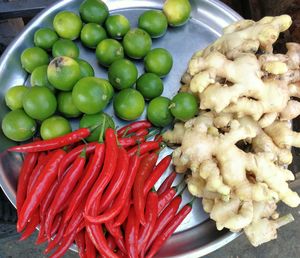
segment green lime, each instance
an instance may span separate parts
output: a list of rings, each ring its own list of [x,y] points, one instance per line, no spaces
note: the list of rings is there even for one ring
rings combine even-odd
[[[55,113],[57,105],[57,103],[55,95],[46,87],[31,87],[25,95],[24,94],[23,101],[23,107],[26,113],[31,117],[38,120],[43,120],[49,117]]]
[[[40,129],[40,134],[43,140],[46,140],[62,136],[71,132],[72,130],[71,126],[68,120],[60,116],[52,116],[52,117],[45,119],[42,123]]]
[[[178,26],[182,25],[187,22],[190,16],[191,12],[191,6],[189,2],[189,0],[166,0],[163,7],[163,11],[167,18],[169,25],[174,26]]]
[[[66,117],[71,117],[69,118],[76,117],[77,117],[82,114],[81,113],[79,109],[77,108],[73,102],[72,96],[72,92],[60,92],[57,97],[58,109],[58,111],[64,115]]]
[[[39,66],[48,64],[49,62],[49,57],[46,51],[41,48],[37,47],[32,47],[24,50],[21,55],[21,62],[22,66],[27,72],[31,73],[35,68]]]
[[[76,60],[80,67],[81,77],[87,77],[94,76],[94,70],[92,66],[86,61],[82,59],[78,59],[80,58],[76,59]]]
[[[79,10],[82,20],[86,23],[92,22],[94,23],[103,24],[109,14],[109,11],[107,6],[103,1],[99,0],[86,0],[81,3]]]
[[[49,88],[54,94],[56,90],[53,86],[52,86],[48,80],[47,73],[47,71],[48,65],[43,65],[34,69],[32,73],[31,74],[30,80],[31,86],[45,86]]]
[[[47,76],[50,83],[56,88],[60,90],[66,91],[70,91],[78,80],[81,78],[81,72],[79,64],[73,59],[69,57],[63,56],[61,57],[57,57],[52,60],[49,65],[47,69]]]
[[[168,22],[166,17],[161,11],[155,10],[148,10],[150,11],[145,11],[139,18],[138,23],[138,27],[146,31],[153,38],[161,37],[162,36],[166,33],[168,26]]]
[[[72,94],[72,98],[75,105],[81,112],[88,114],[94,114],[99,112],[103,110],[107,105],[110,99],[107,91],[107,87],[105,85],[107,81],[103,79],[94,77],[84,77],[77,82],[73,89]]]
[[[73,58],[77,58],[79,55],[79,49],[77,45],[71,40],[67,39],[58,39],[54,44],[52,50],[52,56],[54,57],[63,56],[67,56]]]
[[[141,92],[141,93],[145,99],[150,100],[161,95],[164,89],[162,80],[156,74],[150,73],[146,73],[141,76],[138,79],[136,83],[136,89]]]
[[[166,49],[160,48],[155,48],[157,49],[152,49],[146,56],[144,60],[145,70],[148,72],[154,73],[159,76],[162,77],[166,76],[170,71],[173,65],[173,59],[171,55]]]
[[[171,102],[168,98],[160,96],[155,98],[151,100],[148,106],[147,113],[147,117],[150,122],[154,125],[160,127],[164,127],[168,125],[173,121],[173,117],[172,114],[169,109],[169,106]]]
[[[80,38],[84,46],[91,48],[96,48],[99,43],[103,40],[107,38],[107,34],[105,30],[101,25],[94,23],[87,23],[89,24],[85,24],[81,31]]]
[[[137,28],[135,28],[127,32],[123,39],[123,44],[124,50],[126,55],[132,58],[139,59],[143,58],[150,50],[152,45],[152,41],[151,38],[147,32],[141,29]]]
[[[182,121],[186,121],[194,117],[198,112],[198,105],[196,97],[193,94],[189,93],[182,92],[177,94],[176,94],[171,101],[170,110],[174,117]]]
[[[21,109],[18,109],[11,111],[5,115],[2,121],[2,130],[5,136],[10,139],[16,141],[24,141],[30,139],[35,134],[36,130],[36,124],[35,120],[30,117]]]
[[[82,27],[82,22],[79,16],[76,14],[72,12],[68,11],[62,11],[55,15],[53,22],[53,25],[54,29],[61,38],[73,40],[77,38],[78,38],[79,35]]]
[[[96,56],[100,64],[107,67],[111,65],[116,60],[124,58],[124,53],[122,45],[116,40],[112,39],[104,39],[97,45],[96,52]]]
[[[34,35],[34,42],[35,46],[48,50],[52,48],[53,44],[58,40],[58,36],[55,31],[49,28],[41,28],[37,30]]]
[[[8,89],[8,90],[5,94],[5,101],[7,106],[12,110],[23,108],[23,106],[22,101],[25,94],[27,93],[28,89],[28,88],[22,85],[18,85],[20,86],[14,86]]]
[[[108,70],[108,77],[110,82],[115,88],[119,90],[131,87],[136,81],[138,76],[138,71],[134,63],[126,59],[120,59],[112,63]]]
[[[109,81],[105,79],[101,79],[103,85],[106,89],[109,101],[111,100],[114,94],[114,89],[110,82]]]
[[[100,133],[104,133],[105,132],[107,128],[111,128],[115,129],[115,125],[113,119],[107,114],[103,112],[98,112],[100,113],[89,115],[91,114],[84,114],[79,123],[79,127],[82,128],[86,128],[97,127],[91,134],[89,137],[85,138],[88,142],[92,142],[99,141],[99,138],[101,138]]]
[[[105,26],[107,31],[111,38],[119,39],[123,37],[130,29],[130,23],[128,19],[123,15],[112,15],[108,17],[105,23]]]
[[[130,120],[134,120],[141,116],[144,110],[145,104],[145,103],[144,99],[140,92],[136,90],[131,88],[121,90],[114,98],[113,103],[114,110],[117,116],[122,119],[130,121]]]

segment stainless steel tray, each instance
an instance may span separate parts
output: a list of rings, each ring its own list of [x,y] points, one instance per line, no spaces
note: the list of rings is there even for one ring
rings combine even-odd
[[[164,37],[153,40],[153,47],[163,47],[170,51],[174,59],[174,65],[172,71],[164,80],[165,89],[162,95],[170,97],[175,95],[180,85],[180,79],[187,66],[189,60],[195,51],[205,47],[220,36],[223,27],[241,18],[236,12],[217,0],[190,0],[193,9],[190,21],[184,26],[176,28],[169,28],[167,33]],[[217,231],[214,222],[209,219],[207,214],[203,210],[199,199],[193,206],[193,212],[186,219],[158,254],[159,257],[199,257],[209,253],[221,247],[236,238],[239,234],[226,231]],[[29,77],[21,67],[20,60],[20,54],[24,49],[33,45],[33,34],[38,27],[51,27],[53,18],[58,11],[65,10],[78,11],[81,0],[59,1],[42,12],[29,23],[24,30],[10,45],[0,59],[0,113],[1,121],[8,110],[3,101],[5,92],[10,87],[19,84],[28,84]],[[0,131],[0,149],[2,153],[0,157],[0,185],[13,205],[15,205],[16,185],[18,173],[22,160],[20,155],[4,152],[7,147],[15,144],[4,137]],[[163,0],[106,0],[111,13],[121,13],[129,19],[132,27],[136,27],[139,14],[148,9],[162,9]],[[93,51],[83,47],[80,42],[76,42],[80,48],[80,57],[89,61],[93,66],[97,77],[107,78],[107,70],[98,65]],[[143,71],[143,61],[136,61],[140,75]],[[184,203],[188,202],[191,198],[186,190],[184,194]],[[158,186],[170,172],[171,166],[158,183]],[[113,115],[111,104],[105,111]],[[122,125],[124,122],[114,117],[118,125]],[[171,153],[171,149],[166,149],[163,154]],[[75,119],[72,126],[76,127]],[[176,181],[180,181],[179,175]]]

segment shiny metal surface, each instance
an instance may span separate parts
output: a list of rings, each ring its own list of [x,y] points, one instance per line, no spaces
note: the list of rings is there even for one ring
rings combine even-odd
[[[188,62],[194,52],[206,46],[217,38],[221,33],[223,27],[241,18],[238,14],[217,0],[190,0],[193,9],[190,21],[184,26],[177,28],[169,28],[167,33],[163,38],[153,39],[153,47],[163,47],[170,51],[174,59],[174,65],[172,71],[164,80],[165,87],[163,95],[169,97],[174,96],[178,90],[181,76],[185,70]],[[217,249],[234,239],[239,235],[225,231],[217,231],[214,224],[202,209],[201,203],[198,199],[193,206],[193,211],[158,254],[159,257],[200,257]],[[53,18],[58,11],[65,10],[77,11],[81,1],[73,0],[59,2],[45,10],[32,20],[21,34],[10,45],[0,59],[0,116],[2,121],[4,115],[8,110],[3,101],[5,91],[10,87],[19,84],[28,84],[29,77],[21,67],[19,56],[24,49],[33,45],[33,34],[38,27],[51,27]],[[15,205],[16,184],[19,168],[23,158],[17,154],[4,152],[8,146],[15,144],[4,137],[0,131],[0,152],[0,184],[10,201]],[[163,0],[107,0],[111,13],[121,13],[129,19],[132,27],[136,27],[138,18],[141,12],[150,8],[155,9],[162,9]],[[80,57],[89,61],[95,69],[95,76],[107,79],[107,70],[98,65],[93,51],[82,47],[81,43],[77,42],[80,49]],[[136,61],[140,75],[143,71],[143,61]],[[185,190],[184,197],[184,203],[190,201],[191,197]],[[157,184],[157,187],[170,172],[171,166]],[[105,111],[113,115],[111,104]],[[117,124],[121,126],[124,122],[114,117]],[[166,149],[163,154],[171,153],[171,149]],[[73,123],[74,129],[78,124],[74,119]],[[180,182],[180,176],[177,176],[176,182]],[[145,117],[145,113],[141,118]]]

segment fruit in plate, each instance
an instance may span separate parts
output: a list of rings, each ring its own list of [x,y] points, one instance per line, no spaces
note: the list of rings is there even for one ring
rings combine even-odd
[[[55,42],[58,40],[58,36],[56,32],[53,30],[49,28],[39,28],[34,34],[34,42],[35,46],[42,48],[46,50],[50,50]]]
[[[57,107],[59,112],[63,114],[66,117],[71,117],[69,118],[77,117],[81,115],[81,112],[75,105],[72,98],[72,92],[59,92],[59,93],[57,97],[57,102],[58,106]]]
[[[157,10],[148,10],[141,14],[138,21],[138,27],[146,31],[153,38],[157,38],[162,36],[166,33],[168,26],[168,22],[166,17],[161,11]]]
[[[50,83],[47,76],[47,71],[48,65],[43,65],[34,69],[30,77],[30,82],[31,86],[43,86],[48,87],[54,94],[56,90]]]
[[[94,23],[89,23],[84,25],[81,31],[80,38],[83,45],[90,48],[96,48],[99,43],[103,40],[107,38],[107,34],[105,30],[101,25]]]
[[[148,53],[144,59],[145,70],[148,72],[154,73],[161,77],[163,77],[167,75],[170,71],[173,65],[173,59],[171,55],[166,49],[160,48],[157,48],[153,49]]]
[[[123,37],[130,29],[130,23],[128,19],[123,15],[118,14],[116,15],[112,15],[108,17],[105,23],[105,27],[107,32],[111,38],[119,39]]]
[[[55,113],[57,105],[57,102],[54,94],[46,87],[31,87],[25,95],[24,94],[23,101],[23,107],[26,113],[31,117],[38,120],[43,120],[49,117]]]
[[[171,100],[165,97],[160,96],[153,99],[150,102],[147,109],[147,117],[150,122],[156,126],[160,127],[164,127],[170,124],[173,120],[173,116],[169,109],[170,104]]]
[[[67,39],[58,39],[54,44],[52,48],[52,56],[54,57],[63,56],[67,56],[73,58],[77,58],[79,55],[79,49],[77,45],[71,40]]]
[[[124,37],[122,42],[124,49],[126,55],[132,58],[136,59],[140,59],[144,57],[150,50],[152,45],[152,41],[151,38],[147,32],[143,30],[138,28],[134,28],[134,29],[129,30]]]
[[[96,51],[96,55],[98,62],[102,65],[107,67],[111,65],[116,60],[124,58],[124,51],[122,46],[117,40],[111,39],[103,39],[97,46]]]
[[[92,66],[86,61],[82,59],[76,58],[78,59],[74,59],[76,60],[80,67],[81,77],[95,76],[94,75],[94,70]]]
[[[81,78],[81,73],[79,64],[73,59],[69,57],[63,56],[59,57],[57,57],[52,60],[49,65],[47,69],[47,76],[50,83],[56,88],[63,91],[70,91],[78,80]]]
[[[5,136],[10,139],[16,141],[24,141],[30,139],[35,134],[36,130],[36,124],[35,120],[30,117],[21,109],[18,109],[11,111],[5,115],[2,121],[2,130]]]
[[[162,79],[161,81],[160,77],[153,73],[145,73],[139,77],[136,83],[136,89],[141,92],[141,93],[146,100],[150,100],[161,95],[164,89]]]
[[[35,68],[49,63],[49,57],[47,53],[44,49],[37,47],[32,47],[24,50],[21,55],[21,64],[22,66],[27,72],[32,73],[32,72]]]
[[[85,23],[91,23],[103,24],[109,14],[109,11],[107,6],[103,1],[99,0],[86,0],[81,3],[81,4],[79,8],[80,15],[82,19]]]
[[[119,90],[131,87],[136,81],[138,76],[138,71],[134,63],[126,59],[120,59],[112,63],[108,70],[108,77],[110,82],[115,88]]]
[[[173,97],[169,108],[174,117],[182,121],[186,121],[193,118],[198,112],[198,105],[196,97],[193,94],[184,92],[180,92]]]
[[[27,93],[28,89],[28,88],[22,85],[17,85],[19,86],[14,86],[8,89],[5,94],[5,102],[8,107],[12,110],[23,108],[23,106],[22,101],[25,94]]]
[[[79,16],[76,14],[72,12],[68,11],[62,11],[55,15],[53,22],[53,25],[54,29],[61,38],[73,40],[77,38],[78,38],[79,35],[82,27],[82,22]]]
[[[191,4],[190,6],[189,0],[166,0],[163,7],[163,11],[167,18],[168,22],[169,25],[174,26],[179,26],[185,24],[188,20],[190,16],[191,10]]]
[[[131,121],[129,120],[134,120],[141,116],[144,110],[145,104],[145,103],[144,99],[140,92],[136,90],[131,88],[121,90],[119,93],[117,93],[113,100],[113,104],[114,110],[117,116],[121,119]]]
[[[71,132],[72,130],[71,126],[68,120],[60,116],[53,116],[44,120],[41,125],[40,130],[40,134],[43,140],[51,139],[57,137],[62,136],[66,134]]]
[[[107,105],[110,99],[109,93],[106,85],[107,81],[103,79],[94,77],[84,77],[77,82],[73,89],[72,94],[72,98],[75,105],[81,112],[88,114],[94,114],[99,112],[103,110]]]
[[[81,119],[79,123],[79,127],[81,128],[85,128],[98,127],[91,133],[92,134],[88,137],[84,139],[90,142],[98,141],[101,133],[105,132],[107,128],[111,128],[115,129],[115,125],[113,119],[107,114],[103,112],[98,112],[100,113],[92,114],[84,114]]]

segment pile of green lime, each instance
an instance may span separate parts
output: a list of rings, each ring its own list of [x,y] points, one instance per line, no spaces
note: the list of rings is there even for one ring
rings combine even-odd
[[[140,117],[144,110],[146,101],[150,101],[147,111],[147,117],[155,126],[165,126],[171,123],[174,117],[184,121],[195,115],[198,109],[195,97],[191,94],[175,96],[172,101],[161,96],[164,90],[163,77],[167,76],[173,67],[173,59],[171,54],[167,49],[159,48],[152,49],[152,38],[161,37],[166,34],[168,25],[175,26],[185,23],[189,16],[190,10],[188,0],[167,0],[162,11],[156,10],[149,10],[142,13],[138,20],[138,28],[132,28],[128,18],[120,14],[110,14],[107,6],[102,0],[84,0],[80,6],[78,14],[70,11],[63,11],[56,14],[53,20],[53,28],[39,28],[34,34],[33,40],[34,46],[26,49],[22,52],[20,59],[22,67],[30,74],[30,87],[19,85],[11,87],[5,94],[5,101],[11,111],[7,113],[2,122],[2,130],[7,137],[15,141],[25,141],[34,136],[37,130],[43,139],[49,139],[66,134],[71,131],[70,118],[80,118],[80,127],[105,124],[105,126],[114,127],[114,123],[110,116],[103,112],[112,99],[115,113],[119,118],[126,120],[134,120]],[[95,77],[94,69],[87,61],[80,58],[80,51],[75,39],[80,39],[83,46],[95,51],[95,56],[99,64],[107,69],[108,79]],[[143,59],[145,73],[139,75],[134,59]],[[88,140],[96,141],[100,133],[98,129]],[[173,10],[182,10],[174,16]]]

